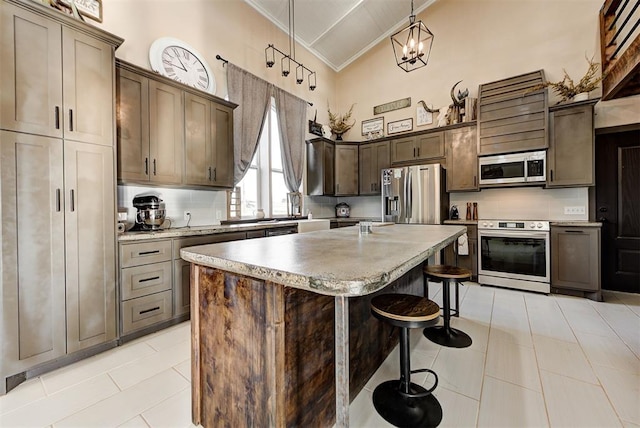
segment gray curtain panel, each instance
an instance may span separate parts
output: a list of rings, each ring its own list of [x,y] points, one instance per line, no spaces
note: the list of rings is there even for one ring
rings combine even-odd
[[[260,133],[270,106],[271,90],[272,85],[266,81],[228,62],[227,67],[228,90],[229,100],[239,105],[234,111],[234,185],[239,183],[244,176],[256,151],[259,141]]]
[[[279,88],[274,87],[274,95],[276,102],[276,108],[281,138],[282,156],[285,183],[290,192],[298,192],[302,181],[304,156],[305,154],[305,129],[307,102]]]

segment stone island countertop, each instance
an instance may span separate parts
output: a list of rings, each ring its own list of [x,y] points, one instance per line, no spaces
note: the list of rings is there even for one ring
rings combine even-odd
[[[193,263],[318,293],[335,296],[358,296],[373,293],[403,275],[441,249],[453,242],[467,230],[465,226],[429,225],[394,225],[374,226],[370,234],[359,234],[359,226],[293,235],[277,236],[269,238],[214,244],[181,249],[181,258]]]

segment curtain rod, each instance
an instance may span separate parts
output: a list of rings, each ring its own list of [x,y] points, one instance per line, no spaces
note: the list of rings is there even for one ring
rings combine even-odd
[[[217,61],[218,60],[219,60],[223,62],[223,66],[227,64],[229,61],[225,59],[218,54],[216,56]],[[313,103],[308,101],[307,102],[309,106],[313,106]]]

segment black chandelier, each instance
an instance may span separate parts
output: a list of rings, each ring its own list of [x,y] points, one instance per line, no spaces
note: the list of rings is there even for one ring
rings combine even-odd
[[[267,68],[271,68],[275,65],[276,55],[280,55],[281,72],[283,77],[287,77],[290,73],[292,65],[295,66],[296,84],[302,84],[306,73],[308,73],[308,78],[309,90],[314,91],[316,88],[316,73],[305,66],[295,59],[295,34],[294,11],[294,0],[289,0],[289,54],[284,53],[272,44],[269,44],[265,50],[265,59]]]
[[[416,22],[414,13],[413,0],[411,0],[411,14],[409,17],[409,25],[391,36],[391,40],[397,64],[400,68],[407,72],[426,66],[429,58],[434,36],[421,20]]]

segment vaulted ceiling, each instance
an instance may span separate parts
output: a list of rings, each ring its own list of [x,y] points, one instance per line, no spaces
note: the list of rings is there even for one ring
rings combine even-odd
[[[339,71],[384,39],[408,24],[411,7],[411,0],[293,0],[293,10],[295,37],[297,41],[333,69]],[[244,0],[286,33],[289,34],[289,0]],[[414,12],[417,15],[437,0],[414,0]],[[275,46],[288,53],[288,46]]]

